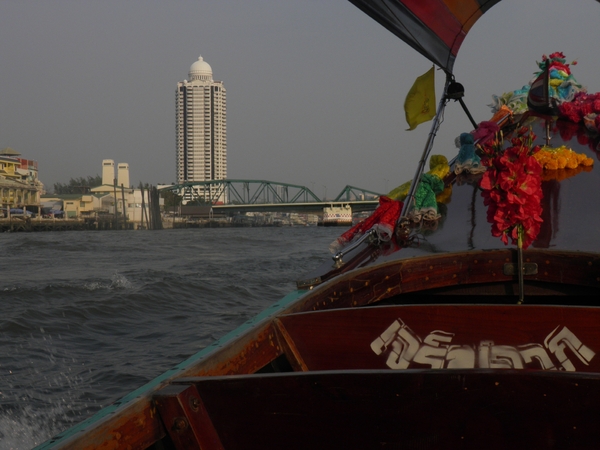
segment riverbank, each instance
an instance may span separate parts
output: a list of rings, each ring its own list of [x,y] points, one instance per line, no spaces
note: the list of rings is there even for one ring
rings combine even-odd
[[[0,219],[0,233],[7,232],[40,232],[106,230],[138,230],[147,229],[146,225],[138,222],[126,222],[110,220],[66,219],[11,218],[13,219]],[[214,228],[236,228],[259,227],[301,227],[316,226],[317,223],[306,223],[290,221],[277,221],[273,222],[253,221],[203,220],[177,220],[167,219],[162,221],[162,229]]]
[[[97,230],[121,230],[125,229],[129,230],[140,229],[140,224],[132,222],[116,222],[112,220],[78,219],[55,219],[14,217],[9,219],[0,219],[0,232],[33,232],[56,231],[74,231]]]

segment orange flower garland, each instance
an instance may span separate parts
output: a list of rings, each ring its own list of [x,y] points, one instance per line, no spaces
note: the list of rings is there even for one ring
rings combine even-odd
[[[581,165],[584,166],[593,166],[593,160],[582,153],[578,154],[571,149],[563,145],[562,147],[554,148],[544,146],[538,152],[533,155],[544,169],[555,170],[568,168],[569,169],[574,169]]]

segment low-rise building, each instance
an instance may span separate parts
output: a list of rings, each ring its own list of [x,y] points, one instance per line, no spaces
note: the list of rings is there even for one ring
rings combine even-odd
[[[147,190],[136,189],[129,185],[129,165],[125,163],[118,163],[117,179],[115,176],[115,165],[113,160],[103,160],[102,165],[102,185],[90,189],[88,194],[67,194],[61,195],[49,194],[42,197],[43,203],[49,205],[61,202],[67,218],[97,218],[104,215],[125,217],[127,221],[140,224],[148,220],[148,212],[144,213],[143,206],[149,206]]]
[[[38,169],[36,161],[22,158],[20,153],[8,147],[0,151],[0,202],[4,208],[26,208],[33,211],[39,210],[40,206],[40,197],[44,191],[44,187],[38,178]]]
[[[100,204],[99,199],[92,195],[88,194],[44,194],[41,198],[42,208],[45,212],[47,210],[64,211],[65,218],[77,218],[94,216]]]

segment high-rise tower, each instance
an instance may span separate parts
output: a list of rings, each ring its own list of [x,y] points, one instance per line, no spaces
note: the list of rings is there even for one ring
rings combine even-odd
[[[226,109],[226,92],[222,81],[214,81],[211,66],[201,57],[191,65],[188,80],[177,83],[176,100],[177,180],[178,184],[188,181],[204,181],[225,179],[227,175]]]

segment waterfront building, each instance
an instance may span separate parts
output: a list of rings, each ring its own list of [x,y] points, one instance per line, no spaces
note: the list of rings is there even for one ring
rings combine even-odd
[[[126,217],[128,222],[133,222],[136,227],[146,221],[149,213],[142,208],[149,206],[149,195],[147,190],[135,189],[129,185],[129,165],[125,163],[117,163],[117,175],[115,179],[115,165],[114,160],[107,159],[102,161],[102,185],[90,189],[88,193],[74,194],[49,194],[42,196],[43,206],[64,211],[65,218],[98,218],[110,216]]]
[[[177,83],[176,96],[176,164],[177,184],[188,182],[197,182],[226,179],[227,175],[227,162],[226,91],[222,81],[214,81],[211,66],[201,57],[192,64],[189,71],[189,79]]]
[[[125,215],[128,221],[136,223],[140,223],[144,222],[142,205],[149,205],[148,192],[136,189],[129,185],[130,181],[129,168],[129,163],[117,163],[117,176],[115,179],[115,165],[114,160],[107,159],[102,161],[102,185],[91,189],[91,193],[94,200],[93,210],[98,214]],[[85,211],[82,209],[71,215],[75,216],[79,216]]]
[[[44,190],[44,186],[38,178],[38,166],[37,161],[22,158],[20,153],[8,147],[0,151],[0,202],[2,209],[19,208],[27,208],[34,211],[38,209],[40,204],[40,196]]]
[[[89,194],[80,193],[78,194],[45,194],[41,196],[42,216],[47,218],[54,217],[75,219],[76,218],[85,218],[96,217],[99,201],[99,197]]]

